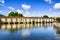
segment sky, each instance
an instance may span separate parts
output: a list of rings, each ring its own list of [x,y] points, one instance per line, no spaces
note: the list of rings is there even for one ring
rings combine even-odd
[[[40,17],[44,15],[53,16],[60,16],[60,0],[0,0],[0,14],[6,15],[7,17],[8,13],[12,12],[11,11],[20,13],[24,15],[25,16],[36,16]]]

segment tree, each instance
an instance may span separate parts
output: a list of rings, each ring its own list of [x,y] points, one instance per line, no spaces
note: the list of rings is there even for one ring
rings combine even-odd
[[[56,21],[59,22],[60,22],[60,18],[56,18]]]
[[[23,17],[23,15],[22,14],[18,14],[19,17]]]
[[[18,16],[18,12],[15,12],[15,16]]]
[[[23,17],[23,14],[18,14],[18,12],[13,13],[15,12],[11,12],[7,15],[10,16],[19,17]]]
[[[14,12],[11,12],[7,15],[10,16],[15,16]]]
[[[44,15],[43,18],[50,18],[46,15]]]

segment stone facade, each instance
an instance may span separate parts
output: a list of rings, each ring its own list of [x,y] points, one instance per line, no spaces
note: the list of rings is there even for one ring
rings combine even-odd
[[[14,22],[22,23],[20,22],[27,23],[25,22],[30,23],[28,22],[32,23],[34,22],[35,23],[39,22],[37,23],[42,22],[40,23],[45,22],[54,22],[54,19],[50,18],[46,18],[34,17],[2,17],[1,19],[0,17],[1,22],[6,22],[10,23],[11,22],[16,23]]]

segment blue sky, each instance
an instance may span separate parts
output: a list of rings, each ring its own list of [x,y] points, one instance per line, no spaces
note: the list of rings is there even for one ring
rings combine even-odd
[[[25,16],[41,16],[45,15],[52,16],[60,16],[60,0],[0,0],[0,14],[7,15],[8,15],[8,13],[12,11],[16,12],[21,13]]]

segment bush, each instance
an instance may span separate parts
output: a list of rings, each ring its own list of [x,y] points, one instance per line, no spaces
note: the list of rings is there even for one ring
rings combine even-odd
[[[60,18],[56,18],[57,22],[60,22]]]

